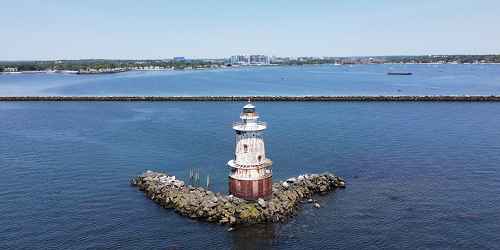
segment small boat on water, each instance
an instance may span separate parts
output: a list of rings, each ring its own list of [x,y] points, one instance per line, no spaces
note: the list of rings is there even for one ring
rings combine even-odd
[[[387,75],[411,75],[414,73],[408,72],[388,72]]]

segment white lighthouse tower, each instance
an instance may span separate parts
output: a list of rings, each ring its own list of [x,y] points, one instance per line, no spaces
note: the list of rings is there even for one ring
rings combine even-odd
[[[228,164],[230,168],[229,181],[229,193],[237,197],[249,200],[255,200],[259,198],[270,198],[272,194],[272,161],[266,158],[265,150],[265,146],[263,138],[263,132],[267,127],[265,122],[258,121],[259,116],[255,110],[255,106],[250,103],[244,106],[240,117],[241,121],[233,123],[233,128],[236,134],[235,159],[229,161]]]

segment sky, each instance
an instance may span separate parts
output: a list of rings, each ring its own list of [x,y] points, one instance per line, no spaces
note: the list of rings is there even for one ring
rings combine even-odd
[[[192,58],[221,58],[239,54],[262,54],[278,56],[366,56],[399,55],[456,54],[500,54],[500,1],[496,0],[296,0],[253,0],[249,1],[227,0],[172,1],[166,0],[4,0],[0,5],[0,60],[39,60],[96,58],[119,59],[160,59],[181,56]]]

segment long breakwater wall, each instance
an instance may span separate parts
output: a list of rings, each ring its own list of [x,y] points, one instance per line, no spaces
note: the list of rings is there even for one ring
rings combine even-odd
[[[0,96],[0,101],[8,102],[9,101],[15,102],[26,101],[83,101],[87,102],[94,101],[133,102],[135,101],[144,102],[159,102],[182,101],[246,101],[250,99],[253,101],[267,101],[290,102],[500,102],[500,96]]]

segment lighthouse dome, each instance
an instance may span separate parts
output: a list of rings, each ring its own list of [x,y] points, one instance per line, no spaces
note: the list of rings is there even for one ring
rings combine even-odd
[[[243,113],[255,113],[255,106],[253,104],[250,103],[246,104],[243,108]]]

